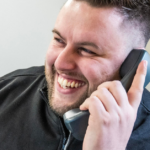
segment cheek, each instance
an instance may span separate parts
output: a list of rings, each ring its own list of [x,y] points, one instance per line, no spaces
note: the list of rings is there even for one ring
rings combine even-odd
[[[86,64],[81,67],[85,69],[83,69],[84,75],[88,81],[90,85],[91,84],[94,84],[98,82],[98,79],[102,78],[101,77],[103,67],[102,66],[99,62],[91,60],[91,61],[84,63],[81,64]]]
[[[47,67],[50,67],[51,69],[51,65],[52,67],[59,54],[59,51],[56,51],[56,48],[52,45],[50,43],[50,45],[47,52],[46,57],[46,63]]]
[[[112,79],[118,70],[118,68],[113,61],[111,61],[106,59],[102,59],[98,61],[92,60],[90,62],[86,62],[85,64],[86,65],[82,67],[86,69],[83,70],[85,76],[87,79],[91,87],[92,86],[96,86],[100,84],[105,81],[110,80]],[[88,64],[90,65],[87,65]]]

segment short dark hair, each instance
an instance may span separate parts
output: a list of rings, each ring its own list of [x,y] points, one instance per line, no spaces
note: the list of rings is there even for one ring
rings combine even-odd
[[[139,29],[141,30],[145,40],[145,46],[150,38],[150,0],[74,0],[77,1],[82,1],[87,2],[90,6],[95,7],[114,7],[118,8],[119,12],[124,16],[125,16],[125,19],[129,21],[138,23]]]

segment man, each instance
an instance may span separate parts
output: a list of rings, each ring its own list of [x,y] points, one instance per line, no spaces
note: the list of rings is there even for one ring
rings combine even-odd
[[[5,76],[0,79],[0,149],[3,150],[44,150],[60,150],[64,149],[69,150],[77,150],[81,149],[86,150],[133,150],[150,149],[150,137],[149,133],[150,129],[149,125],[150,121],[150,105],[148,101],[150,99],[148,90],[143,92],[143,88],[146,72],[147,63],[144,60],[139,66],[132,84],[127,94],[120,82],[119,69],[121,65],[132,49],[144,48],[150,36],[150,15],[150,1],[119,1],[68,0],[61,10],[53,30],[53,38],[51,42],[46,56],[45,67],[45,75],[44,72],[44,67],[34,67],[23,70],[18,70]],[[90,114],[88,127],[83,141],[76,140],[66,129],[62,119],[63,114],[68,110],[80,107],[81,110],[89,110]]]

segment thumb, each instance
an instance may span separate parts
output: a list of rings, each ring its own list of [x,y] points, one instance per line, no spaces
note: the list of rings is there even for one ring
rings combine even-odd
[[[139,106],[142,96],[143,92],[143,88],[144,84],[147,71],[147,61],[145,60],[143,60],[139,65],[138,67],[135,75],[131,86],[128,92],[128,96],[129,102],[131,105],[132,106],[137,110]]]

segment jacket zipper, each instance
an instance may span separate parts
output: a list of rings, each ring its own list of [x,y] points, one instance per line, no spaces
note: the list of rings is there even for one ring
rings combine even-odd
[[[67,150],[68,147],[70,143],[72,135],[70,131],[69,137],[70,138],[68,138],[63,150]]]
[[[66,150],[66,145],[67,145],[69,138],[67,140],[66,135],[61,121],[59,117],[60,125],[61,125],[61,128],[63,133],[63,137],[65,138],[63,139],[63,143],[62,143],[62,150]],[[71,136],[69,135],[69,137]],[[67,142],[66,141],[67,141]],[[66,143],[66,144],[65,144]]]
[[[69,146],[71,139],[71,135],[72,135],[70,132],[69,137],[67,140],[65,132],[63,128],[63,126],[59,117],[58,117],[60,122],[63,134],[64,140],[63,138],[62,150],[67,150],[67,147]],[[49,104],[47,102],[47,98],[46,97],[42,90],[40,88],[41,95],[47,104]]]
[[[62,150],[66,149],[65,148],[65,144],[67,139],[65,137],[63,140]]]

